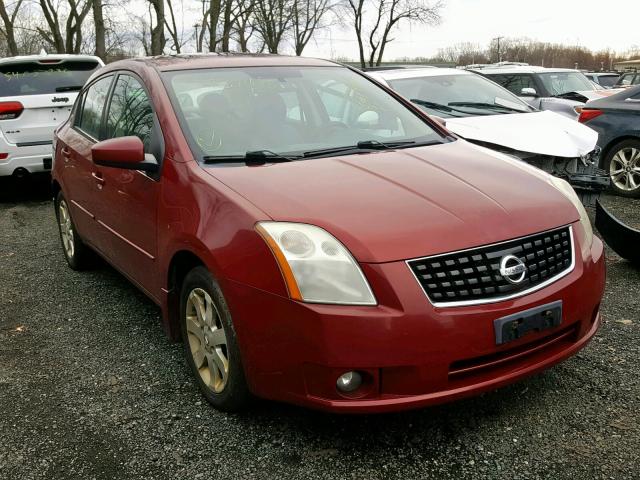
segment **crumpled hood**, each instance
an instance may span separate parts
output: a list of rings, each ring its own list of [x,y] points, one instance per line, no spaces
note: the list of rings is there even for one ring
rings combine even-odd
[[[574,120],[550,111],[505,114],[446,119],[446,127],[453,132],[467,139],[491,143],[519,151],[538,154],[571,158],[579,157],[587,154],[595,148],[599,135],[592,129]]]
[[[246,198],[273,220],[308,223],[322,227],[341,240],[360,262],[380,263],[430,255],[498,242],[569,224],[579,219],[578,212],[566,197],[549,183],[548,175],[522,162],[464,141],[460,140],[440,145],[276,164],[254,167],[205,167],[208,173]]]

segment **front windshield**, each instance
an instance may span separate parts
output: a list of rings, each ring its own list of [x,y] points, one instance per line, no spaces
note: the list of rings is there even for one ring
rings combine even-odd
[[[562,95],[567,93],[574,92],[594,90],[593,86],[583,73],[577,72],[553,72],[551,73],[540,73],[539,76],[546,89],[550,92],[551,96]]]
[[[391,87],[405,97],[411,100],[430,114],[442,117],[455,117],[499,114],[531,111],[526,104],[506,89],[483,77],[473,74],[451,74],[387,80]]]
[[[184,130],[196,155],[202,158],[242,156],[248,152],[269,151],[270,155],[285,155],[291,157],[315,151],[356,145],[360,142],[372,142],[380,146],[401,142],[420,144],[427,143],[441,143],[445,138],[433,129],[428,123],[373,83],[344,67],[273,67],[221,68],[164,72],[164,77]]]

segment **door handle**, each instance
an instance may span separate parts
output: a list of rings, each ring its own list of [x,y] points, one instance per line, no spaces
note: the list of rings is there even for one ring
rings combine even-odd
[[[70,150],[66,147],[62,147],[61,149],[61,153],[64,159],[65,163],[67,163],[70,159],[71,154]]]
[[[98,189],[102,189],[103,185],[104,185],[105,181],[100,172],[92,172],[92,176],[97,183]]]

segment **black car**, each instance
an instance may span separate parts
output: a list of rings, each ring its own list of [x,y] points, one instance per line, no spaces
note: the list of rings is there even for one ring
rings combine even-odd
[[[620,195],[631,197],[640,197],[640,86],[635,86],[613,95],[586,103],[580,114],[579,121],[596,130],[599,134],[598,144],[602,148],[601,165],[610,175],[612,188]]]

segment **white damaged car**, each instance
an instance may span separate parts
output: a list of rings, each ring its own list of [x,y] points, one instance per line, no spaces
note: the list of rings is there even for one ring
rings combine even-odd
[[[366,74],[396,91],[445,125],[449,130],[470,142],[513,156],[570,182],[581,196],[586,205],[593,206],[600,192],[608,187],[609,181],[605,173],[597,168],[600,150],[596,145],[599,136],[595,131],[571,119],[550,111],[538,111],[505,89],[487,78],[465,70],[441,68],[417,68],[407,69],[368,71]]]

